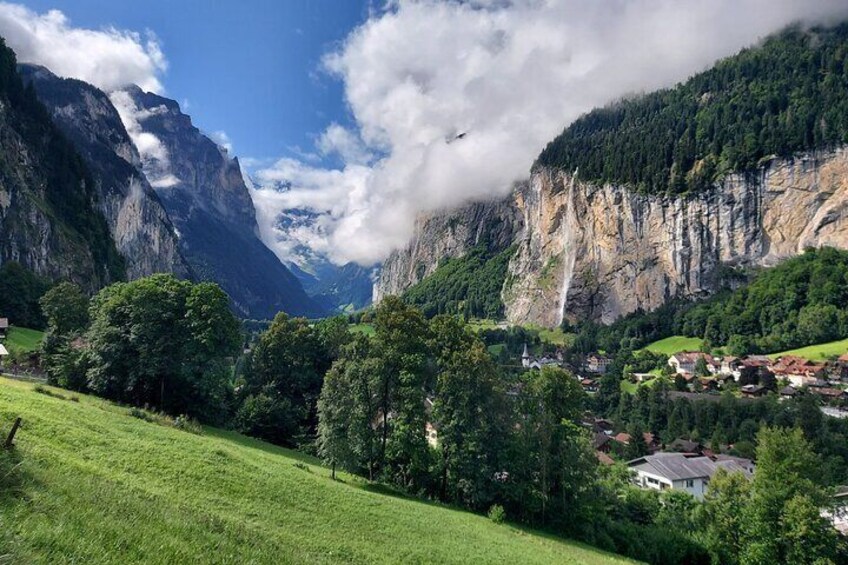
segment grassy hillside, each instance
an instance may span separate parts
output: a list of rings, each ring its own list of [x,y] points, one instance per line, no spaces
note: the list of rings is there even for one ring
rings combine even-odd
[[[30,385],[0,378],[0,430],[5,431],[14,416],[21,416],[24,422],[13,453],[0,452],[0,562],[29,563],[77,562],[82,563],[173,562],[240,563],[359,563],[486,562],[604,564],[628,561],[570,542],[492,522],[481,516],[387,494],[355,477],[343,475],[341,481],[331,481],[329,471],[303,455],[216,429],[208,429],[201,436],[131,417],[128,409],[82,395],[76,402],[63,390],[66,399],[36,393]]]
[[[839,356],[848,352],[848,339],[841,340],[804,347],[772,354],[768,357],[775,358],[786,355],[792,355],[808,359],[814,361],[824,361],[830,358]]]
[[[12,327],[9,331],[4,344],[10,352],[22,351],[26,352],[33,351],[39,348],[45,333],[35,330],[24,328]]]
[[[655,353],[667,355],[672,355],[679,352],[686,351],[698,351],[702,345],[703,340],[699,338],[694,338],[682,336],[671,336],[646,345],[643,349]]]

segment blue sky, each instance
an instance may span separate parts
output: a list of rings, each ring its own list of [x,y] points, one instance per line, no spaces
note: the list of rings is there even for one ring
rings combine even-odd
[[[243,157],[274,158],[286,155],[293,146],[310,152],[316,135],[332,122],[350,123],[341,82],[320,70],[321,57],[340,43],[350,31],[368,18],[368,0],[146,0],[142,2],[90,0],[29,0],[23,3],[37,13],[58,8],[68,17],[72,26],[97,29],[109,26],[137,31],[150,30],[157,35],[169,64],[167,72],[161,77],[168,96],[189,104],[187,111],[200,128],[208,132],[224,130],[231,139],[236,154]]]

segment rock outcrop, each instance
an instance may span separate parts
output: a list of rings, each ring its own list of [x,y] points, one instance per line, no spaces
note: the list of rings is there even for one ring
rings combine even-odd
[[[521,229],[521,215],[509,200],[469,204],[454,211],[424,215],[417,219],[413,238],[405,248],[392,253],[382,266],[379,277],[374,286],[373,296],[375,303],[387,295],[398,295],[434,272],[443,258],[461,257],[473,247],[483,244],[493,251],[500,251],[509,247]]]
[[[848,248],[848,150],[842,149],[800,154],[791,159],[773,159],[755,172],[731,175],[707,192],[677,198],[640,195],[618,186],[595,186],[563,171],[544,169],[535,171],[529,183],[516,193],[515,201],[524,218],[524,228],[503,295],[509,321],[554,326],[566,320],[592,319],[607,323],[638,309],[652,310],[673,297],[698,297],[716,290],[723,265],[768,266],[816,245]]]
[[[99,196],[100,208],[106,219],[118,250],[126,260],[127,277],[133,279],[160,272],[169,272],[183,278],[190,277],[190,269],[178,250],[178,242],[172,223],[160,201],[141,171],[141,159],[115,108],[107,95],[96,87],[78,80],[60,78],[43,67],[22,64],[19,69],[24,81],[34,85],[39,99],[49,111],[54,122],[73,143],[93,174]]]

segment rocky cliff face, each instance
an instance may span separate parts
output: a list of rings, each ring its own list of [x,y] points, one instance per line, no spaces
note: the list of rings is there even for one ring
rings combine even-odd
[[[169,272],[181,277],[189,277],[190,269],[178,250],[178,241],[172,224],[159,199],[140,170],[141,159],[120,118],[119,114],[106,94],[93,86],[77,80],[59,78],[43,67],[22,64],[19,69],[24,81],[34,85],[40,101],[46,106],[54,122],[73,143],[78,152],[82,155],[93,175],[99,195],[100,208],[106,218],[116,246],[125,259],[128,278],[133,279],[159,272]]]
[[[434,271],[441,257],[459,256],[493,233],[485,228],[495,218],[504,229],[494,231],[503,249],[513,242],[516,246],[502,294],[508,321],[556,327],[564,318],[573,321],[589,319],[607,323],[638,309],[653,310],[674,297],[701,297],[715,291],[720,285],[723,266],[769,266],[814,246],[848,247],[848,148],[834,150],[800,154],[791,159],[774,159],[755,172],[731,175],[707,192],[677,198],[641,195],[619,186],[591,184],[560,170],[541,168],[533,173],[529,182],[520,185],[510,199],[497,203],[472,205],[454,212],[423,217],[417,223],[415,237],[407,248],[394,253],[385,263],[374,291],[378,297],[402,292]]]
[[[47,278],[71,280],[90,292],[125,276],[125,263],[112,241],[93,176],[79,154],[52,121],[48,112],[39,102],[32,91],[25,89],[17,70],[14,53],[0,43],[0,138],[0,263],[14,261]]]
[[[308,297],[297,279],[259,239],[254,208],[238,162],[196,128],[175,101],[133,87],[122,93],[123,103],[132,106],[124,109],[138,124],[138,129],[157,150],[142,154],[142,169],[161,200],[177,230],[181,252],[198,278],[218,282],[230,296],[236,310],[243,316],[255,318],[272,318],[279,310],[294,315],[319,316],[324,310]]]
[[[400,294],[434,272],[443,258],[460,257],[475,245],[484,244],[492,250],[499,251],[509,247],[520,230],[522,217],[509,200],[470,204],[460,209],[444,213],[435,213],[420,217],[416,222],[415,235],[406,248],[396,251],[384,262],[378,279],[374,286],[374,302],[379,301],[382,297]]]
[[[801,252],[805,247],[826,245],[848,249],[848,150],[844,149],[801,154],[792,159],[771,161],[755,173],[732,175],[706,193],[679,198],[638,195],[618,186],[594,186],[562,171],[540,169],[515,196],[516,205],[523,215],[525,225],[503,294],[508,320],[518,323],[533,322],[552,327],[563,320],[595,319],[607,323],[640,308],[650,311],[672,297],[704,295],[715,290],[722,265],[768,265]]]

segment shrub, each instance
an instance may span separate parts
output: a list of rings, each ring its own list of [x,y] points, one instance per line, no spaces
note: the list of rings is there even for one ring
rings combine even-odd
[[[497,524],[503,523],[506,517],[505,509],[499,504],[495,504],[490,507],[488,512],[488,516],[491,521]]]

